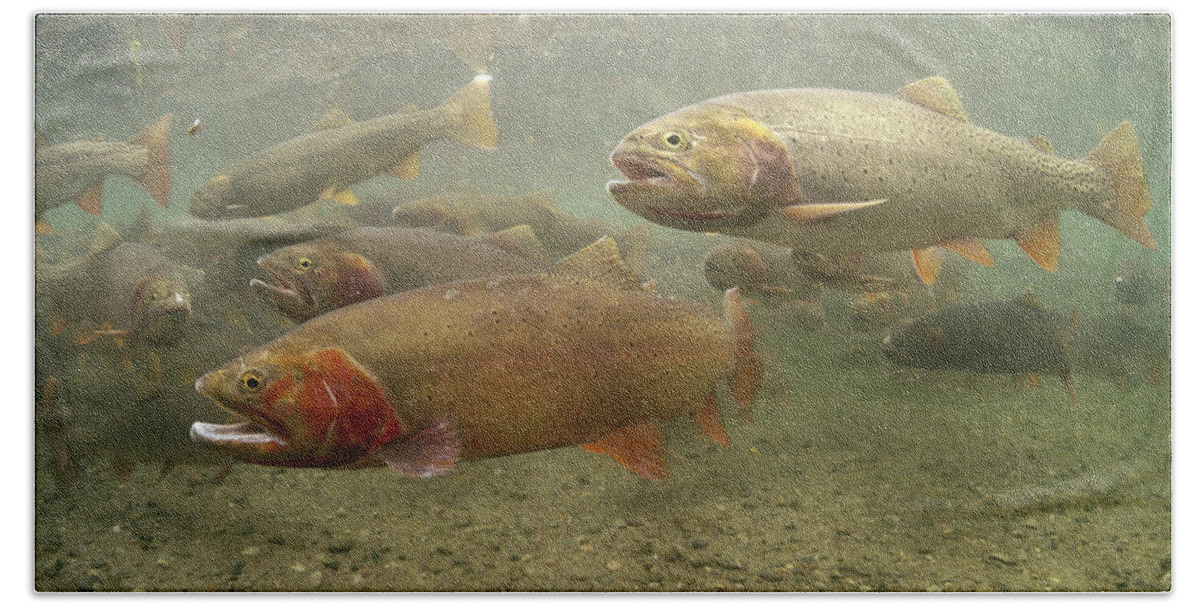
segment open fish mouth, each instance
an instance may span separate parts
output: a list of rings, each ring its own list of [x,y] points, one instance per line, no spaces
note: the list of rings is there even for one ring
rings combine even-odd
[[[247,421],[225,424],[218,424],[197,421],[192,424],[189,434],[192,441],[234,450],[249,449],[260,449],[265,448],[275,450],[287,448],[287,443],[278,437],[252,422]]]
[[[215,396],[210,384],[213,380],[210,374],[197,379],[194,390],[209,398],[222,408],[243,419],[234,423],[220,424],[197,421],[191,425],[189,435],[192,441],[207,444],[241,454],[283,450],[289,446],[283,437],[284,433],[271,421],[253,411],[241,411],[230,406]]]
[[[264,260],[260,258],[257,262],[258,267],[268,274],[274,284],[255,278],[250,280],[250,288],[262,298],[275,306],[284,314],[294,319],[303,321],[315,316],[316,303],[315,299],[309,289],[301,283],[292,279],[287,273],[275,269]]]
[[[659,168],[659,164],[638,155],[628,154],[612,155],[611,162],[631,182],[645,181],[666,182],[676,179],[670,173]]]

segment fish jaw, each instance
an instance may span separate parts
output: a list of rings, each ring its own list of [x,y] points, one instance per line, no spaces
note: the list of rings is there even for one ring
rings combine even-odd
[[[606,191],[618,204],[639,215],[660,224],[676,228],[703,231],[718,229],[736,215],[738,209],[716,206],[702,209],[700,204],[706,199],[707,187],[703,178],[676,161],[658,156],[623,151],[620,147],[611,157],[611,162],[627,179],[608,181]]]
[[[246,359],[239,359],[196,380],[196,390],[243,420],[229,424],[193,423],[190,438],[242,461],[270,466],[295,467],[337,467],[355,464],[367,458],[381,446],[401,436],[401,423],[380,383],[345,352],[336,347],[302,353],[298,356],[261,351]],[[256,384],[248,388],[245,380],[252,377]]]
[[[275,284],[271,284],[256,278],[250,281],[250,287],[260,298],[273,305],[283,314],[297,321],[306,321],[318,315],[317,305],[311,291],[303,281],[284,270],[279,269],[264,257],[257,260],[258,267],[269,275]]]

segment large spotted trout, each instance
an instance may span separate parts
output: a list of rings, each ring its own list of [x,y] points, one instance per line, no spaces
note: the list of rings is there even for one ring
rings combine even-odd
[[[384,463],[405,474],[424,477],[446,474],[459,462],[578,445],[605,454],[643,477],[659,479],[668,475],[660,423],[690,415],[715,442],[729,443],[717,408],[716,386],[729,378],[737,402],[748,408],[762,374],[748,315],[735,289],[726,293],[724,323],[704,309],[645,292],[621,264],[615,242],[606,237],[557,264],[550,272],[444,283],[358,303],[318,317],[197,380],[196,389],[245,420],[231,424],[194,423],[191,437],[240,460],[267,465],[299,467],[357,467]]]
[[[736,93],[704,101],[649,122],[630,133],[611,154],[612,162],[628,179],[608,182],[608,192],[619,204],[656,223],[685,230],[714,231],[829,254],[912,250],[918,271],[927,283],[935,280],[942,247],[989,266],[993,259],[981,239],[1012,239],[1043,268],[1056,270],[1060,248],[1059,215],[1068,208],[1096,217],[1143,246],[1156,247],[1143,217],[1151,206],[1138,143],[1131,123],[1118,124],[1084,159],[1070,160],[1055,155],[1045,137],[1013,138],[970,123],[957,94],[943,78],[934,77],[908,85],[893,95],[826,89],[785,89]]]

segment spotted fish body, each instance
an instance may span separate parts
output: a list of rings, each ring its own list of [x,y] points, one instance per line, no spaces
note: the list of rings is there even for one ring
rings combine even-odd
[[[1059,247],[1058,216],[1066,208],[1092,214],[1148,248],[1155,245],[1141,216],[1150,208],[1137,141],[1129,122],[1116,127],[1085,159],[1071,160],[1053,155],[1045,138],[1017,139],[976,126],[968,120],[956,93],[939,77],[905,86],[897,96],[831,89],[787,89],[737,93],[705,101],[652,121],[632,132],[612,153],[613,162],[630,180],[609,182],[609,192],[619,203],[653,221],[677,228],[720,232],[828,254],[918,250],[941,245],[987,264],[992,259],[978,239],[1013,238],[1039,263],[1052,270],[1057,264]]]
[[[250,421],[242,426],[194,424],[193,437],[248,461],[279,466],[342,466],[384,461],[403,472],[424,476],[446,473],[457,460],[494,457],[579,444],[607,454],[643,476],[660,479],[666,472],[658,424],[690,413],[715,440],[728,442],[717,416],[713,390],[718,381],[732,377],[735,395],[747,406],[757,386],[758,369],[745,313],[735,294],[727,297],[732,321],[727,325],[700,308],[644,292],[626,278],[621,284],[575,275],[574,255],[550,273],[453,282],[370,300],[319,317],[198,380],[197,389]]]

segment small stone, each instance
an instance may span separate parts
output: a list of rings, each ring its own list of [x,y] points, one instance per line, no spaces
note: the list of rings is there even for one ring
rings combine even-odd
[[[1015,565],[1016,561],[1004,554],[1000,553],[992,553],[988,555],[988,559],[1007,565]]]
[[[611,560],[606,563],[606,568],[611,571],[616,571],[622,569],[622,565],[619,561]]]
[[[694,538],[691,544],[692,548],[698,550],[703,549],[709,546],[710,542],[707,538]]]
[[[332,553],[345,553],[350,551],[355,545],[354,539],[349,537],[336,539],[327,546],[328,550]]]
[[[259,554],[262,550],[257,546],[249,546],[240,551],[241,555],[246,556],[253,556]]]

